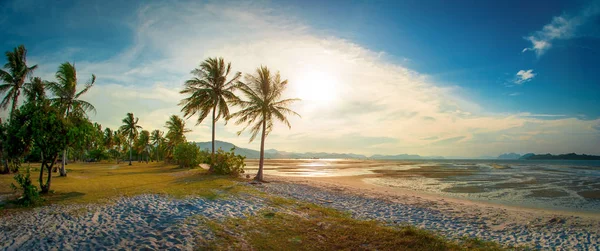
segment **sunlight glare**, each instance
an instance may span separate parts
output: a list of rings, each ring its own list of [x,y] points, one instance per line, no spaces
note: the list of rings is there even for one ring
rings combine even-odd
[[[299,77],[296,89],[298,97],[304,101],[309,102],[312,104],[327,104],[331,102],[336,98],[337,92],[336,85],[337,87],[337,78],[333,76],[322,71],[314,70],[310,70],[305,72]]]

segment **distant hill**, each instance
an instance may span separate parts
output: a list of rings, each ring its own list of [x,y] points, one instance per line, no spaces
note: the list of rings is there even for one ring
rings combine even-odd
[[[516,160],[522,157],[520,156],[522,155],[515,153],[506,153],[498,156],[497,159],[508,160]]]
[[[574,153],[570,153],[568,154],[561,154],[557,155],[547,154],[532,154],[524,155],[522,159],[529,160],[600,160],[600,156],[581,154],[581,155]]]
[[[367,159],[367,158],[379,160],[403,160],[426,159],[444,159],[440,156],[431,156],[425,157],[417,155],[409,155],[405,154],[395,155],[375,155],[368,157],[364,155],[349,153],[337,153],[315,152],[310,152],[302,153],[279,151],[275,149],[267,149],[265,152],[265,158],[272,159],[309,159],[313,158],[328,159]],[[216,140],[215,143],[215,148],[218,149],[220,148],[228,152],[231,148],[235,147],[235,153],[241,155],[245,156],[250,159],[258,159],[260,156],[260,152],[256,150],[238,147],[231,143]],[[210,151],[211,147],[211,141],[207,142],[198,142],[196,143],[201,149]]]

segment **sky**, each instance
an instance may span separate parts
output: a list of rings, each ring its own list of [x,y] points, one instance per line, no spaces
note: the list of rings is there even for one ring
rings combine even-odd
[[[96,85],[82,98],[95,105],[97,112],[89,114],[91,120],[114,129],[120,125],[127,112],[133,112],[145,130],[164,129],[164,123],[171,114],[182,115],[178,102],[186,96],[179,94],[185,80],[193,77],[190,72],[208,57],[223,57],[232,64],[233,70],[248,74],[263,64],[278,72],[290,82],[284,97],[303,99],[291,107],[302,116],[290,118],[292,129],[278,124],[267,138],[266,148],[284,151],[372,154],[411,154],[466,157],[493,156],[509,152],[600,154],[600,0],[544,1],[304,1],[61,1],[1,0],[0,5],[0,50],[7,51],[23,43],[28,50],[28,63],[40,66],[33,75],[52,81],[59,64],[69,61],[75,64],[80,83],[85,83],[94,73],[97,77]],[[249,142],[249,133],[235,134],[243,127],[218,121],[217,139],[258,150],[260,141]],[[195,116],[186,121],[192,131],[186,135],[189,141],[210,141],[210,120],[197,125]]]

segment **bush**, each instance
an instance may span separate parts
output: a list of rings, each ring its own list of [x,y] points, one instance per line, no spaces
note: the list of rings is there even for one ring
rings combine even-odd
[[[244,164],[245,156],[239,155],[235,155],[234,148],[232,148],[229,152],[225,152],[220,147],[215,154],[215,161],[212,165],[215,174],[227,175],[238,176],[244,172],[245,162]]]
[[[193,143],[182,143],[175,146],[173,153],[173,158],[180,167],[198,167],[202,160],[201,157],[202,157],[201,152],[197,145]]]
[[[20,171],[14,177],[19,187],[18,187],[11,183],[11,188],[15,191],[19,190],[23,190],[22,197],[18,198],[17,203],[24,206],[28,206],[36,204],[41,201],[40,195],[38,190],[36,186],[32,184],[30,177],[30,169],[31,168],[27,167],[24,175]]]

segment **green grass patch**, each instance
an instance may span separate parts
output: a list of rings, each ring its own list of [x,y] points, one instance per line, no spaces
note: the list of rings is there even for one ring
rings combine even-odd
[[[286,199],[272,198],[270,202],[279,204],[284,206],[265,209],[254,216],[241,219],[230,219],[223,222],[212,222],[208,223],[217,238],[209,241],[205,240],[200,241],[201,246],[210,250],[503,250],[498,244],[474,240],[465,240],[461,242],[448,241],[430,232],[408,226],[398,227],[385,226],[375,221],[364,221],[353,219],[347,214],[334,209],[306,203],[294,202]]]

